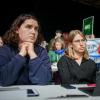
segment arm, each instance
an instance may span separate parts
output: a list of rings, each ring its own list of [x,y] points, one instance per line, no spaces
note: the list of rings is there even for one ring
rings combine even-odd
[[[68,66],[69,68],[66,58],[66,56],[64,56],[59,59],[61,60],[59,60],[57,65],[60,76],[62,83],[63,84],[69,83],[70,81],[70,74],[69,70]]]
[[[40,54],[38,54],[36,58],[32,59],[30,59],[29,66],[29,77],[30,81],[34,84],[48,84],[51,80],[51,75],[52,75],[51,71],[51,67],[49,57],[47,53],[46,49],[40,49],[42,50],[38,52],[40,52]]]
[[[6,47],[7,48],[1,48],[0,51],[0,80],[2,84],[0,85],[10,85],[14,83],[17,79],[20,71],[22,67],[25,62],[25,58],[21,56],[18,54],[14,56],[12,56],[12,53],[10,49]]]

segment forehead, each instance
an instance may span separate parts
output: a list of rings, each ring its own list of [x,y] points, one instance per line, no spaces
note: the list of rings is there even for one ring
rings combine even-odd
[[[61,45],[62,43],[58,41],[56,41],[55,44],[57,45]]]
[[[33,25],[38,27],[39,26],[37,21],[33,19],[26,19],[23,24],[26,25]]]
[[[84,38],[81,34],[77,34],[74,38],[73,40],[79,39],[83,39]]]

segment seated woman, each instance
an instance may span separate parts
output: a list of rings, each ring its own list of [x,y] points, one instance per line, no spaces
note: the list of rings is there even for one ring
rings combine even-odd
[[[46,49],[40,46],[39,40],[41,40],[41,32],[39,31],[40,27],[39,23],[37,19],[34,15],[28,14],[21,14],[15,19],[11,26],[9,30],[4,34],[3,41],[5,45],[1,48],[0,49],[0,85],[4,86],[15,85],[46,85],[50,83],[52,78],[51,67],[51,63],[50,63],[48,54]]]
[[[86,46],[86,39],[84,35],[83,35],[81,31],[77,30],[72,30],[69,34],[69,40],[68,47],[67,51],[66,51],[64,56],[59,59],[61,60],[59,60],[57,65],[61,80],[61,83],[64,84],[80,84],[85,83],[83,84],[90,83],[95,83],[96,77],[96,65],[94,61],[90,59],[89,58],[88,51],[87,53]]]

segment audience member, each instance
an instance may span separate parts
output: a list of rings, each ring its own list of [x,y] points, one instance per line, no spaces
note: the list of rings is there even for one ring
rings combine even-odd
[[[51,46],[49,49],[48,53],[50,58],[51,63],[58,62],[58,61],[63,54],[64,56],[65,48],[65,44],[62,38],[61,37],[57,37],[59,38],[56,38],[52,41]]]
[[[39,41],[40,45],[46,49],[47,50],[48,43],[46,41],[44,37],[44,34],[42,32],[39,37]]]
[[[94,39],[95,37],[95,35],[93,34],[89,35],[85,35],[86,39]]]
[[[45,40],[43,41],[42,41],[40,45],[43,47],[47,49],[48,44]]]
[[[50,41],[50,42],[48,46],[48,52],[50,49],[51,46],[52,48],[52,44],[55,39],[59,37],[62,37],[62,31],[60,30],[56,30],[55,35]]]
[[[51,68],[52,67],[53,74],[53,79],[52,80],[56,83],[54,84],[59,84],[60,82],[59,74],[57,69],[55,70],[53,68],[55,68],[56,67],[57,68],[57,62],[58,62],[60,58],[64,55],[65,51],[65,44],[62,38],[60,37],[56,38],[52,41],[51,45],[52,44],[49,51],[48,52],[50,59],[50,60],[52,64]]]
[[[61,37],[62,35],[62,31],[60,30],[56,30],[55,34],[55,38]]]
[[[88,51],[87,53],[86,46],[86,39],[84,35],[83,35],[81,31],[77,30],[72,30],[71,32],[70,30],[69,37],[68,49],[69,50],[65,51],[65,55],[64,56],[59,59],[61,60],[59,60],[57,65],[59,73],[61,79],[61,83],[64,84],[79,84],[83,83],[86,84],[91,83],[95,83],[96,77],[96,65],[94,61],[90,59],[89,58]]]
[[[68,44],[69,39],[68,41],[69,37],[68,35],[70,34],[68,32],[64,32],[63,34],[62,32],[62,37],[65,43],[65,47],[67,50]]]
[[[32,85],[30,84],[37,85],[44,85],[48,84],[51,80],[52,76],[51,70],[51,66],[48,54],[46,49],[40,46],[38,42],[40,33],[39,32],[39,23],[36,17],[30,14],[21,14],[13,23],[11,27],[5,34],[3,38],[4,40],[5,45],[1,48],[0,49],[0,84],[4,86],[13,85]]]

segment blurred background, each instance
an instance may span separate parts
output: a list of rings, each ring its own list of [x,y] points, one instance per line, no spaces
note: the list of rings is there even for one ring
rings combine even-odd
[[[24,1],[20,0],[14,1],[16,0],[10,1],[3,0],[0,4],[0,35],[3,35],[5,32],[10,26],[12,22],[19,14],[24,13],[33,13],[38,17],[42,27],[42,31],[44,34],[46,41],[49,41],[55,35],[55,31],[58,30],[58,29],[63,31],[64,32],[68,32],[73,29],[78,29],[82,30],[82,27],[83,19],[88,17],[90,16],[94,16],[94,33],[97,38],[100,38],[100,24],[99,26],[100,20],[100,0],[22,0]]]

